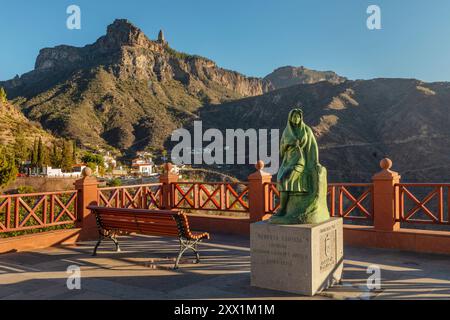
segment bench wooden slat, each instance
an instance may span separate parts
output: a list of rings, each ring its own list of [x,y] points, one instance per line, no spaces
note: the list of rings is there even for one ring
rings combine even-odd
[[[102,225],[105,225],[111,222],[119,222],[130,223],[148,225],[155,225],[164,226],[169,228],[172,227],[176,229],[177,227],[176,223],[172,218],[172,221],[167,220],[159,221],[154,220],[150,218],[151,219],[143,219],[141,218],[137,219],[131,218],[133,219],[116,219],[108,217],[101,217],[101,221]]]
[[[194,240],[202,238],[209,238],[209,234],[205,233],[192,233],[189,226],[186,215],[182,212],[174,210],[157,210],[135,209],[115,208],[92,206],[87,207],[92,210],[97,216],[99,225],[105,230],[116,230],[126,232],[131,232],[142,233],[148,235],[152,235],[156,233],[160,234],[163,233],[169,236],[178,237],[180,236],[189,240]]]
[[[110,220],[112,221],[102,221],[102,227],[106,229],[107,229],[111,226],[112,227],[123,226],[123,228],[139,228],[151,230],[152,229],[158,229],[172,231],[179,232],[178,226],[174,225],[167,225],[151,224],[141,223],[133,221],[114,221]]]
[[[170,235],[174,237],[178,237],[180,235],[179,234],[178,230],[169,230],[161,228],[162,229],[156,229],[154,228],[150,229],[143,227],[124,226],[122,225],[110,225],[108,230],[114,231],[118,231],[133,232],[141,234],[152,235],[156,233],[161,234],[159,233],[164,233],[168,235]]]
[[[150,219],[147,220],[143,219],[118,219],[106,218],[102,217],[101,220],[102,224],[105,225],[112,222],[122,222],[126,223],[143,224],[153,225],[164,226],[169,228],[172,227],[177,228],[176,223],[175,225],[173,221],[165,221],[161,222]]]
[[[119,217],[125,218],[129,217],[144,218],[142,219],[148,218],[152,218],[152,219],[164,221],[165,220],[172,220],[172,216],[175,212],[166,213],[162,215],[161,214],[149,213],[145,215],[143,214],[135,214],[131,212],[129,213],[123,213],[111,212],[113,213],[105,212],[101,212],[100,214],[105,217],[110,217],[121,218]]]

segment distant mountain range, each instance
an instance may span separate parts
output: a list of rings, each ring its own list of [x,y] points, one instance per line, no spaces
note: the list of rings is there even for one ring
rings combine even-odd
[[[288,112],[295,105],[303,105],[307,123],[313,127],[321,147],[322,163],[328,167],[332,180],[367,180],[377,169],[378,160],[386,155],[393,158],[395,167],[410,180],[450,180],[450,156],[450,83],[425,83],[412,79],[381,79],[350,81],[331,71],[316,71],[301,67],[283,66],[263,78],[247,77],[237,72],[223,69],[207,58],[183,53],[172,49],[161,34],[157,40],[151,40],[139,29],[126,20],[117,20],[107,28],[107,33],[94,43],[81,48],[66,46],[42,49],[37,58],[34,70],[19,77],[0,83],[7,91],[9,97],[28,119],[36,121],[55,135],[74,139],[89,149],[106,148],[129,154],[149,146],[163,148],[174,129],[191,124],[193,120],[203,120],[206,127],[231,128],[284,128]],[[243,178],[246,171],[227,168]]]
[[[393,160],[395,170],[400,171],[404,179],[410,181],[450,181],[450,83],[425,83],[412,79],[375,79],[371,80],[348,81],[338,84],[327,82],[287,87],[260,96],[243,99],[219,105],[206,107],[201,110],[200,117],[203,121],[204,130],[210,127],[219,128],[278,128],[283,131],[288,114],[292,106],[302,105],[305,116],[305,122],[311,126],[319,142],[321,163],[328,167],[330,181],[368,181],[374,173],[379,170],[379,161],[386,155]],[[230,167],[236,174],[246,168]]]

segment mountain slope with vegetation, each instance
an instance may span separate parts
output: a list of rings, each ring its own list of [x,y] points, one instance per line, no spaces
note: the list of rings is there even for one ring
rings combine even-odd
[[[80,48],[65,46],[42,49],[36,61],[35,70],[14,79],[0,84],[5,87],[10,95],[28,118],[38,121],[58,135],[73,139],[87,147],[95,148],[109,146],[125,151],[129,149],[140,149],[146,146],[161,147],[168,134],[184,122],[195,118],[195,111],[204,104],[218,103],[243,97],[261,94],[269,89],[268,85],[259,79],[246,77],[236,72],[222,69],[209,59],[175,51],[162,39],[154,41],[149,39],[137,28],[126,20],[117,20],[108,27],[107,34],[99,39],[93,44]]]
[[[15,143],[17,136],[23,136],[27,144],[31,144],[36,139],[40,137],[46,142],[52,142],[55,138],[50,133],[43,129],[40,123],[28,120],[21,112],[18,108],[8,102],[0,103],[0,144],[3,146],[11,146]]]
[[[266,79],[247,77],[237,72],[223,69],[207,58],[179,52],[171,48],[161,32],[157,40],[151,40],[138,28],[126,20],[118,19],[108,26],[106,35],[102,36],[94,43],[84,47],[60,46],[42,49],[37,57],[34,70],[14,79],[0,83],[28,118],[38,122],[58,136],[76,140],[78,144],[92,150],[110,148],[126,152],[144,149],[149,146],[153,148],[163,148],[164,142],[172,131],[197,118],[197,111],[202,106],[222,103],[269,92],[275,88],[271,81],[278,85],[280,73],[275,72]],[[292,83],[322,81],[322,73],[303,68],[289,79]]]

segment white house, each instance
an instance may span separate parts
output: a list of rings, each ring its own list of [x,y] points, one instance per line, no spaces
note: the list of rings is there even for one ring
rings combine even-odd
[[[147,159],[137,158],[133,160],[132,161],[132,173],[138,175],[151,175],[153,174],[153,170],[154,164],[151,159]]]
[[[65,177],[69,177],[76,178],[81,176],[82,174],[83,169],[86,168],[86,164],[76,164],[72,166],[72,172],[62,172],[62,169],[58,168],[53,168],[49,166],[43,167],[42,170],[42,174],[50,178],[53,177],[55,178],[60,177],[64,178]]]
[[[63,178],[68,177],[66,178],[72,177],[76,178],[81,176],[81,171],[79,172],[61,172],[63,171],[59,168],[53,168],[49,166],[45,166],[47,167],[43,167],[42,174],[50,178],[56,178],[60,177]]]

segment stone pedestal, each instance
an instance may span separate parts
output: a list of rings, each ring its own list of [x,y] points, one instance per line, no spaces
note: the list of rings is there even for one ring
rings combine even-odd
[[[264,221],[251,224],[250,230],[251,254],[251,285],[258,287],[311,296],[341,280],[343,267],[343,225],[342,218],[332,218],[327,221],[319,224],[309,225],[275,225]]]

